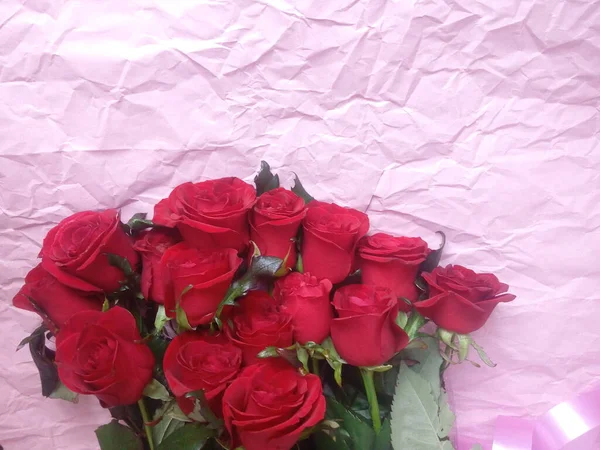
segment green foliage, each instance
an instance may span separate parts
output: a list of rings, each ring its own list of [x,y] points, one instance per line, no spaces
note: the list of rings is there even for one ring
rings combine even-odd
[[[255,177],[254,182],[256,186],[257,194],[259,196],[268,191],[278,188],[280,184],[278,175],[272,173],[269,165],[266,161],[261,161],[261,168],[259,172]]]
[[[108,424],[101,426],[95,431],[101,450],[143,450],[143,446],[142,442],[136,434],[129,428],[113,420]]]

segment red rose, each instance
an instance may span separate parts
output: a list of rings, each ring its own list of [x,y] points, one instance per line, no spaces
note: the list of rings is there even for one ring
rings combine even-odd
[[[333,305],[339,317],[333,319],[331,326],[331,335],[334,346],[342,358],[352,365],[361,367],[376,366],[383,364],[408,344],[410,338],[395,322],[399,309],[398,302],[389,289],[375,286],[355,284],[345,286],[337,290],[334,296]]]
[[[116,291],[120,286],[120,281],[124,279],[124,273],[118,268],[110,265],[107,254],[114,254],[127,259],[133,268],[137,266],[139,258],[137,254],[133,249],[130,239],[122,229],[118,212],[113,209],[100,212],[89,211],[77,213],[61,221],[57,226],[50,230],[44,241],[40,255],[42,259],[42,267],[55,277],[64,285],[84,291],[104,291],[109,292]]]
[[[279,306],[269,294],[263,291],[250,291],[240,302],[239,306],[233,310],[233,329],[226,327],[226,331],[233,343],[242,349],[244,365],[249,365],[261,360],[256,356],[267,347],[272,346],[283,348],[293,345],[293,332],[291,318],[287,313],[283,312]]]
[[[420,314],[430,319],[440,327],[444,329],[462,334],[468,334],[482,327],[485,323],[498,303],[503,302],[509,302],[515,299],[514,295],[505,293],[508,289],[508,285],[501,283],[495,275],[486,273],[478,274],[471,270],[458,265],[449,265],[445,268],[437,267],[430,273],[424,273],[423,277],[429,286],[429,299],[415,303],[415,307]]]
[[[13,299],[14,306],[30,311],[39,312],[28,299],[32,299],[50,319],[50,323],[42,316],[49,329],[53,330],[55,324],[59,329],[74,314],[81,311],[94,310],[102,310],[103,297],[95,293],[86,293],[75,290],[61,284],[40,265],[38,265],[28,273],[25,279],[25,284]]]
[[[224,297],[242,260],[237,255],[237,251],[232,249],[201,250],[191,247],[185,243],[179,243],[166,250],[161,260],[161,264],[164,268],[163,274],[168,277],[168,286],[165,299],[165,309],[168,317],[175,317],[177,302],[179,297],[180,306],[186,314],[189,324],[195,326],[210,323],[217,308]],[[193,286],[183,296],[181,295],[189,286]]]
[[[225,388],[236,376],[241,368],[242,360],[242,353],[240,349],[232,344],[224,335],[211,335],[192,332],[188,332],[175,337],[169,345],[165,354],[163,364],[165,376],[170,387],[184,413],[188,414],[192,412],[194,405],[192,400],[185,398],[185,394],[202,389],[212,411],[216,415],[221,415],[221,401]]]
[[[283,359],[273,358],[245,368],[226,390],[223,399],[223,412],[225,424],[232,441],[230,448],[236,448],[241,445],[246,450],[265,450],[269,449],[290,450],[299,439],[303,431],[312,427],[324,419],[326,404],[322,389],[320,377],[312,374],[302,375],[292,366]]]
[[[31,297],[49,318],[50,322],[41,315],[49,329],[53,330],[55,324],[59,329],[74,314],[82,311],[95,310],[100,311],[102,307],[103,297],[95,293],[81,292],[59,283],[57,279],[44,270],[40,264],[29,272],[25,278],[25,284],[13,299],[13,304],[18,308],[40,313],[29,300]]]
[[[340,207],[336,205],[314,201],[308,204],[308,211],[303,223],[304,233],[302,247],[302,255],[304,271],[309,272],[320,279],[327,278],[334,284],[343,281],[351,272],[356,245],[359,239],[367,233],[369,226],[369,220],[367,215],[354,209]]]
[[[326,339],[329,335],[332,312],[329,296],[332,286],[330,281],[326,279],[320,281],[315,277],[307,273],[292,272],[287,276],[276,281],[273,296],[280,305],[282,310],[291,316],[294,333],[294,340],[302,344],[311,341],[319,343]]]
[[[175,188],[167,199],[161,200],[155,207],[153,220],[156,224],[178,228],[186,242],[200,249],[233,248],[240,252],[245,249],[249,241],[248,218],[248,213],[254,204],[256,197],[256,191],[252,186],[237,178],[231,177],[195,183],[185,183]]]
[[[164,268],[160,263],[162,256],[167,249],[180,241],[179,236],[171,230],[156,228],[143,232],[134,244],[134,249],[140,253],[142,258],[142,273],[140,282],[142,293],[147,300],[151,300],[164,305],[167,276],[163,272]]]
[[[404,237],[396,237],[383,233],[377,233],[371,236],[364,237],[359,243],[357,250],[358,258],[358,266],[361,270],[362,283],[382,286],[390,288],[396,297],[404,297],[414,303],[418,298],[419,292],[415,285],[415,281],[420,264],[425,260],[430,252],[426,242],[420,238]],[[400,308],[406,312],[410,311],[410,306],[401,300]]]
[[[294,267],[296,263],[296,246],[293,240],[296,236],[301,223],[306,213],[304,200],[292,192],[283,188],[278,188],[273,190],[266,192],[259,197],[250,216],[251,238],[259,249],[262,255],[277,257],[283,259],[287,258],[286,267]]]
[[[95,311],[79,312],[70,318],[57,336],[56,362],[60,379],[66,387],[77,393],[97,395],[103,407],[134,404],[141,398],[144,388],[151,380],[155,360],[151,351],[142,341],[133,315],[125,309],[117,306],[104,313]]]

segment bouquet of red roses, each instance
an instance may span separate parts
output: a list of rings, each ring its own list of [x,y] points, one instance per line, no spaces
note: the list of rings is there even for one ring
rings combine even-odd
[[[394,450],[453,449],[448,437],[453,418],[446,401],[441,374],[449,365],[469,360],[469,348],[474,348],[486,364],[493,364],[468,334],[482,327],[498,303],[515,299],[493,274],[479,274],[460,266],[437,267],[443,246],[433,252],[419,237],[396,237],[381,233],[369,235],[369,218],[360,211],[314,200],[297,180],[290,191],[279,186],[279,179],[264,162],[253,187],[236,177],[182,184],[156,205],[152,222],[139,213],[124,225],[117,210],[79,212],[57,224],[44,239],[40,264],[27,275],[24,286],[14,298],[14,306],[39,313],[44,323],[19,345],[28,345],[41,377],[43,395],[75,401],[78,394],[94,395],[115,419],[95,431],[102,450],[189,450],[210,449],[285,450],[289,449]]]

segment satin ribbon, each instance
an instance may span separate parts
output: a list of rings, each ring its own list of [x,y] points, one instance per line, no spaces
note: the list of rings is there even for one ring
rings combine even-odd
[[[596,389],[557,405],[541,416],[536,419],[499,416],[497,420],[492,450],[600,450],[600,389]]]

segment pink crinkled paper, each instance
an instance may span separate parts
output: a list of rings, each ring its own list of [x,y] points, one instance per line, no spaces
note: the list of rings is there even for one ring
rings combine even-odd
[[[109,419],[93,398],[83,398],[79,405],[42,398],[37,371],[26,349],[15,353],[19,340],[37,326],[37,316],[11,307],[11,300],[35,261],[43,236],[57,221],[79,210],[120,207],[126,219],[135,212],[147,212],[176,185],[185,181],[236,175],[250,181],[262,158],[270,162],[288,185],[295,170],[312,196],[369,212],[373,230],[422,236],[435,248],[439,229],[450,239],[443,263],[457,263],[497,274],[518,297],[513,303],[499,306],[487,326],[473,336],[499,366],[477,369],[467,364],[449,369],[449,391],[456,414],[455,443],[462,450],[477,442],[490,449],[496,415],[539,415],[558,403],[600,383],[600,264],[600,141],[600,2],[589,0],[306,0],[122,1],[1,0],[0,11],[0,327],[3,336],[0,357],[0,444],[7,450],[96,450],[95,428]]]

